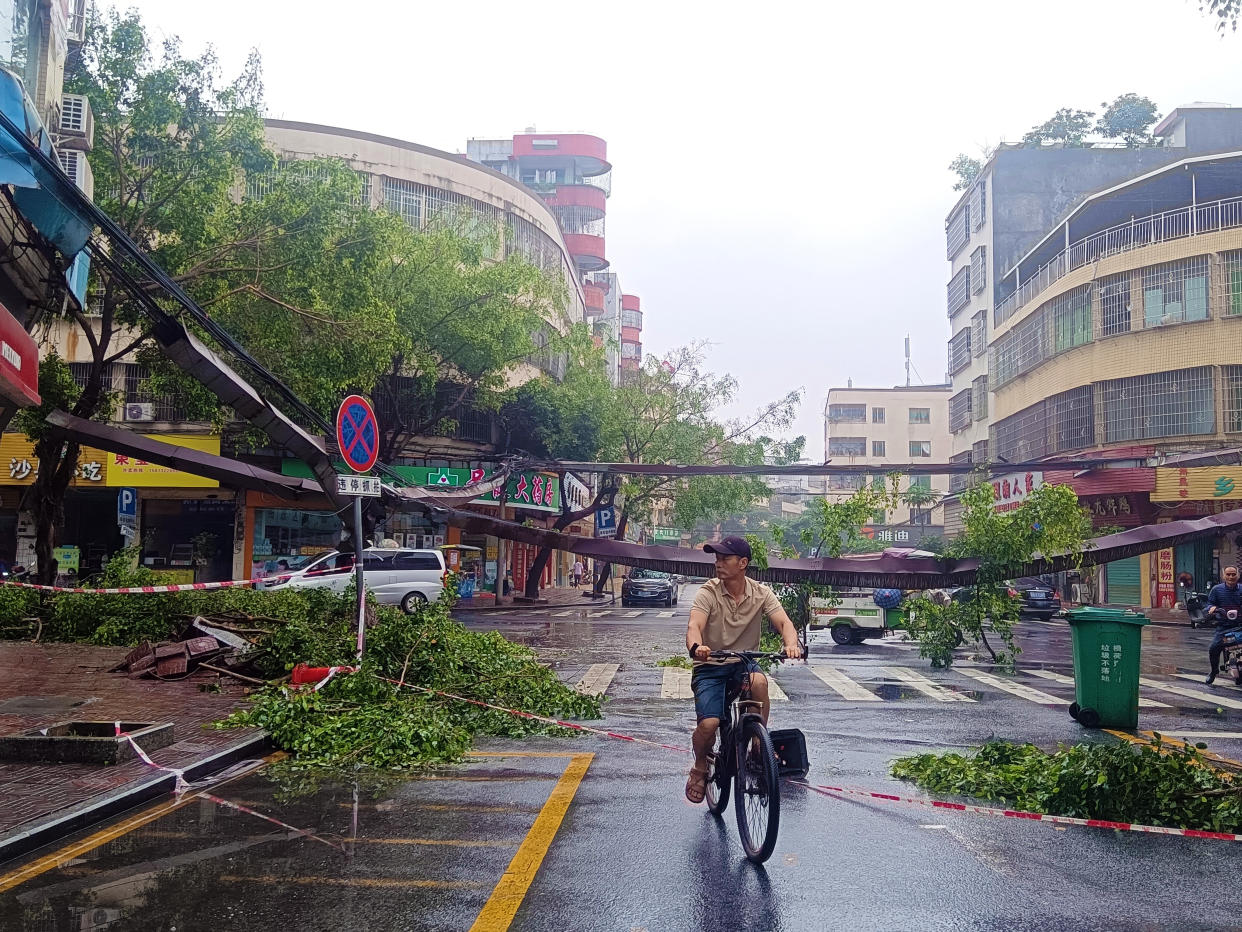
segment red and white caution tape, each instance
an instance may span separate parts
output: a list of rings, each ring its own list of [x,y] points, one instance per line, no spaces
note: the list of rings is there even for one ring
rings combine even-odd
[[[867,790],[812,784],[796,780],[786,780],[786,785],[795,785],[824,796],[862,798],[870,801],[976,814],[1052,824],[1238,842],[1242,840],[1242,834],[1178,828],[1063,816],[905,796]],[[388,679],[388,682],[431,694],[573,730],[682,753],[692,753],[691,749],[662,743],[504,707],[442,691]]]
[[[261,819],[285,829],[301,837],[307,837],[320,842],[344,853],[346,849],[341,845],[318,836],[309,829],[300,829],[241,804],[224,799],[207,792],[203,791],[196,795],[215,803]]]
[[[174,792],[178,797],[190,788],[184,777],[184,770],[162,766],[154,762],[129,733],[122,731],[119,719],[114,724],[116,736],[127,740],[130,745],[141,760],[147,765],[159,770],[173,774],[175,779]]]
[[[45,591],[84,594],[122,594],[163,593],[185,591],[198,591],[250,586],[262,580],[232,580],[229,581],[132,587],[102,588],[68,587],[34,584],[11,581],[4,581],[2,585]]]

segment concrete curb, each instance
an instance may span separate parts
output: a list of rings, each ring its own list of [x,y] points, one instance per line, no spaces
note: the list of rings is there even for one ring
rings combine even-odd
[[[138,780],[118,789],[89,799],[70,808],[27,824],[0,838],[0,862],[10,860],[83,828],[157,797],[171,793],[176,785],[173,774],[161,773],[142,780]],[[268,733],[260,730],[234,745],[223,749],[185,768],[185,779],[190,782],[201,779],[266,750],[270,745]]]

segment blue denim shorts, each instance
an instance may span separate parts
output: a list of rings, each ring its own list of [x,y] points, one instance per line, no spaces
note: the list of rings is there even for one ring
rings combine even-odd
[[[693,668],[691,683],[694,694],[697,720],[712,718],[725,719],[726,697],[729,691],[740,687],[746,673],[746,664],[742,662],[724,664],[699,664]]]

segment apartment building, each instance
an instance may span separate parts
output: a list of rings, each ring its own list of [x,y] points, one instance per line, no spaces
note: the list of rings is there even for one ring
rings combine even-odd
[[[875,472],[865,475],[842,473],[828,476],[826,494],[830,500],[844,500],[869,481],[875,481],[910,464],[946,462],[950,449],[949,416],[949,384],[872,388],[838,387],[829,389],[824,412],[824,454],[826,463],[874,466]],[[898,544],[944,534],[941,499],[948,491],[948,479],[943,476],[904,477],[899,486],[904,498],[892,511],[876,515],[864,532]],[[912,487],[921,487],[925,492],[912,491]]]

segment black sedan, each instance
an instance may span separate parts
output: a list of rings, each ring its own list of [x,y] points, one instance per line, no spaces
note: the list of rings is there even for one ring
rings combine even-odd
[[[639,568],[632,571],[624,580],[622,587],[622,605],[627,607],[641,603],[650,604],[658,604],[670,607],[678,603],[679,588],[675,579],[667,573]]]
[[[1021,598],[1020,616],[1047,620],[1060,612],[1062,607],[1060,597],[1054,586],[1050,585],[1035,577],[1023,577],[1007,583],[1008,593],[1012,598]],[[952,592],[952,599],[967,604],[974,598],[974,587],[968,586]]]

